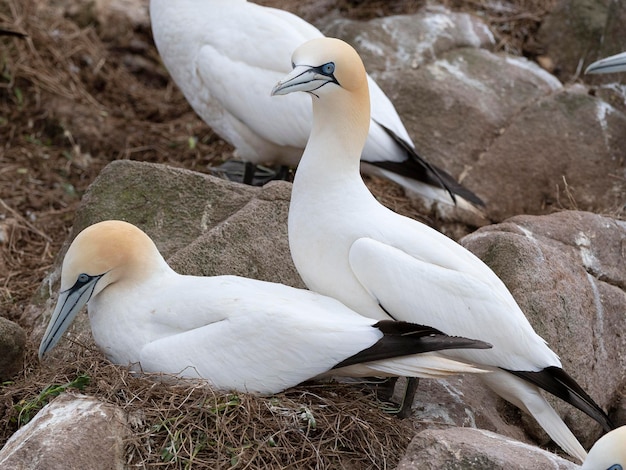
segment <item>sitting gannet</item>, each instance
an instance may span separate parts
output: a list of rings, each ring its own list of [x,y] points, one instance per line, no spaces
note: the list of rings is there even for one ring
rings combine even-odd
[[[339,39],[323,38],[310,41],[297,48],[292,57],[293,71],[279,82],[272,91],[275,96],[303,90],[312,97],[313,126],[311,135],[294,179],[288,224],[290,248],[295,265],[306,285],[312,290],[335,298],[362,315],[379,320],[390,319],[426,324],[451,334],[481,339],[493,345],[493,349],[447,351],[446,356],[472,362],[492,371],[479,377],[499,395],[532,415],[553,439],[565,450],[582,461],[587,453],[558,415],[540,393],[542,388],[582,410],[609,430],[611,426],[608,417],[578,384],[562,370],[559,358],[536,333],[504,284],[490,268],[465,248],[424,224],[397,214],[380,204],[367,189],[359,174],[359,155],[366,139],[370,120],[368,83],[362,62],[354,49]]]
[[[305,41],[324,36],[315,27],[289,12],[239,0],[150,0],[150,15],[154,41],[165,66],[195,112],[220,136],[235,147],[238,157],[255,165],[272,165],[297,166],[310,133],[312,117],[310,105],[304,96],[293,96],[284,100],[272,100],[267,92],[280,78],[289,72],[289,59],[294,49]],[[448,208],[456,201],[459,207],[475,214],[481,212],[474,206],[482,206],[482,201],[470,191],[460,185],[449,174],[429,163],[417,154],[413,144],[392,103],[372,79],[368,76],[372,107],[372,119],[369,133],[362,156],[363,170],[389,179],[401,185],[411,193],[423,195],[432,205],[433,200]],[[252,174],[244,177],[246,183],[252,182]]]
[[[602,437],[592,446],[584,463],[580,470],[622,470],[626,469],[626,426],[622,426],[606,434]]]
[[[86,228],[74,239],[65,256],[62,267],[60,295],[39,349],[40,357],[54,347],[83,305],[87,303],[92,333],[96,343],[112,363],[135,366],[146,372],[156,372],[205,379],[217,389],[271,394],[324,374],[345,376],[396,375],[435,377],[464,372],[482,371],[466,363],[440,357],[428,352],[450,348],[482,348],[490,346],[482,342],[448,336],[432,328],[400,322],[371,320],[353,312],[338,301],[306,290],[234,276],[201,277],[180,275],[169,267],[150,238],[134,225],[119,221],[105,221]]]
[[[587,67],[584,74],[600,74],[618,72],[626,72],[626,51],[594,62]]]

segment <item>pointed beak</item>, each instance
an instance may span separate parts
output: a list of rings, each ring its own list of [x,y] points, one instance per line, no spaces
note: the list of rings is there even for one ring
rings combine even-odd
[[[54,348],[75,317],[84,305],[88,302],[92,295],[98,280],[103,276],[95,276],[90,278],[88,282],[82,283],[77,283],[71,288],[60,293],[55,309],[51,317],[50,321],[41,341],[38,354],[40,360],[44,354]]]
[[[602,73],[625,72],[626,70],[626,52],[614,55],[597,61],[589,65],[585,71],[585,74],[594,73],[598,74]]]
[[[271,96],[280,95],[285,95],[297,91],[313,92],[329,82],[334,81],[333,77],[321,74],[314,68],[307,66],[296,66],[292,71],[275,85],[271,92]]]

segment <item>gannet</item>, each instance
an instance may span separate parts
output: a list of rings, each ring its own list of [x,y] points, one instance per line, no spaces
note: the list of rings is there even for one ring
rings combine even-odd
[[[505,285],[489,267],[462,246],[426,225],[397,214],[382,205],[372,196],[359,175],[358,158],[365,141],[369,123],[368,84],[362,62],[354,49],[339,39],[322,38],[305,42],[292,55],[293,71],[281,80],[272,91],[273,96],[302,91],[311,95],[314,120],[311,135],[295,175],[288,219],[289,240],[293,261],[305,284],[312,290],[335,298],[362,315],[375,319],[393,319],[429,325],[449,334],[481,339],[493,345],[489,350],[450,351],[445,355],[479,364],[490,372],[479,377],[499,395],[532,415],[553,439],[566,451],[582,461],[587,453],[558,415],[540,393],[541,388],[572,404],[598,421],[607,430],[611,428],[608,417],[578,384],[562,370],[559,358],[533,329]]]
[[[238,157],[253,164],[297,166],[310,133],[312,116],[308,100],[302,96],[293,96],[284,100],[272,100],[266,91],[289,71],[289,59],[294,49],[307,40],[324,36],[317,28],[289,12],[239,0],[150,0],[150,16],[154,40],[164,65],[196,113],[220,136],[235,147]],[[475,214],[482,201],[470,191],[458,184],[449,174],[420,157],[391,101],[368,75],[372,106],[372,122],[362,156],[365,171],[387,178],[401,185],[412,194],[421,194],[431,202],[437,201],[447,208],[456,201],[458,206]]]
[[[587,67],[584,74],[598,74],[618,72],[626,72],[626,51],[594,62]]]
[[[626,469],[626,426],[622,426],[602,436],[591,448],[586,459],[580,470],[622,470]]]
[[[86,228],[74,239],[65,256],[62,267],[60,295],[39,349],[40,358],[55,346],[78,312],[87,303],[94,341],[112,363],[137,367],[146,372],[159,372],[187,377],[204,378],[215,388],[265,394],[275,393],[309,379],[328,374],[346,376],[388,375],[443,376],[456,373],[482,371],[466,363],[443,358],[428,352],[453,347],[490,347],[483,342],[450,337],[431,328],[400,322],[378,321],[362,317],[335,300],[306,290],[234,276],[203,277],[180,275],[169,267],[150,238],[134,225],[119,221],[105,221]]]

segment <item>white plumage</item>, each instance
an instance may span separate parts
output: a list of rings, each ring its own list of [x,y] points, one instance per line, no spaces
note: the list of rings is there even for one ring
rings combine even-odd
[[[584,463],[580,470],[622,470],[626,469],[626,426],[623,426],[610,432],[603,436],[592,446]]]
[[[223,138],[234,146],[240,159],[256,164],[297,166],[308,138],[312,120],[310,104],[305,97],[295,95],[283,100],[272,100],[267,90],[289,71],[289,59],[294,49],[305,41],[324,36],[318,29],[291,13],[239,0],[150,0],[150,12],[153,35],[157,48],[168,71],[197,114]],[[424,195],[429,202],[438,201],[446,205],[454,204],[452,198],[441,186],[442,180],[450,191],[457,194],[457,204],[473,213],[480,213],[472,204],[482,204],[475,195],[456,183],[451,176],[421,159],[414,151],[414,146],[392,103],[372,79],[368,77],[372,102],[372,122],[362,156],[363,162],[399,165],[391,170],[369,165],[364,170],[389,178],[414,193]],[[394,139],[384,128],[389,129],[402,143]],[[409,178],[397,172],[409,172]]]
[[[578,406],[608,428],[608,418],[582,389],[562,371],[559,358],[535,332],[503,283],[481,260],[452,240],[419,222],[399,215],[379,204],[364,184],[358,172],[358,157],[367,133],[369,104],[364,68],[356,52],[342,41],[328,38],[309,41],[297,49],[292,58],[295,69],[275,86],[274,95],[306,90],[312,97],[314,119],[313,130],[295,177],[289,214],[289,239],[293,260],[303,280],[310,289],[338,299],[354,310],[370,318],[403,320],[433,326],[449,334],[478,338],[493,344],[493,349],[478,351],[448,351],[445,355],[478,363],[493,371],[480,377],[498,394],[532,414],[553,439],[565,450],[582,461],[586,454],[578,441],[530,380],[547,381],[545,388]]]
[[[116,364],[140,366],[141,370],[207,379],[215,388],[268,394],[278,392],[306,380],[328,373],[347,376],[378,375],[401,375],[434,377],[463,372],[478,372],[482,371],[466,363],[441,358],[435,355],[414,353],[452,347],[489,347],[483,343],[461,338],[452,338],[429,329],[395,322],[379,323],[353,312],[338,301],[306,290],[234,276],[199,277],[179,275],[168,266],[149,237],[135,226],[121,221],[106,221],[88,227],[76,237],[64,258],[60,296],[39,350],[40,357],[54,347],[83,305],[87,303],[94,340],[109,359]]]

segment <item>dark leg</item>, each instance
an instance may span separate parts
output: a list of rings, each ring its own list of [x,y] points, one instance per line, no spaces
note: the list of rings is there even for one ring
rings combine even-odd
[[[243,183],[248,185],[252,185],[254,180],[256,169],[256,165],[250,162],[245,162],[244,166]]]
[[[408,377],[406,385],[404,392],[402,401],[398,410],[396,414],[399,418],[403,419],[409,417],[411,414],[414,397],[419,385],[419,378],[413,377]]]

